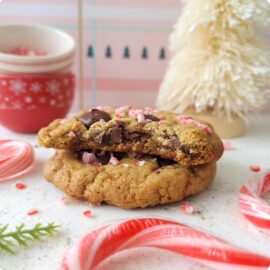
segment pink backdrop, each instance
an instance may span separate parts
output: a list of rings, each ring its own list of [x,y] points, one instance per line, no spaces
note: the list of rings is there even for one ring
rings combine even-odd
[[[154,106],[155,98],[170,56],[167,49],[167,40],[173,24],[181,11],[179,0],[91,0],[84,0],[84,64],[85,68],[84,95],[85,107],[98,104],[108,104],[117,105],[129,104],[139,106],[145,105]],[[48,0],[44,1],[28,0],[4,0],[0,5],[0,23],[39,23],[52,25],[60,28],[68,32],[77,38],[77,0]],[[78,110],[78,98],[76,98],[73,109]],[[77,73],[77,62],[73,68]],[[266,109],[270,113],[270,105]],[[265,35],[267,40],[270,40],[269,36]]]

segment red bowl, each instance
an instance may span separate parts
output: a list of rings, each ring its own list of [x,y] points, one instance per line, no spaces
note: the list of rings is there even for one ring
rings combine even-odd
[[[75,83],[75,78],[74,74],[70,72],[64,73],[55,73],[46,75],[42,74],[27,75],[23,74],[3,75],[0,74],[0,123],[4,126],[14,131],[19,132],[31,133],[36,132],[42,127],[47,125],[56,118],[61,118],[65,117],[71,107],[74,95]]]

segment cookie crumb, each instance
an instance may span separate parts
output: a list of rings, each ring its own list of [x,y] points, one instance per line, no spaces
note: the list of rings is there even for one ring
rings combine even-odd
[[[20,190],[22,190],[26,188],[26,185],[25,184],[18,181],[17,183],[16,181],[15,187]]]
[[[37,214],[40,212],[36,209],[31,209],[27,211],[27,215],[30,216],[32,216]]]

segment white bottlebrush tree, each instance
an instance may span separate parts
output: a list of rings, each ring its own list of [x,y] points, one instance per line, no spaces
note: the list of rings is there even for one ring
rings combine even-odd
[[[266,47],[262,40],[258,29],[262,26],[270,26],[270,6],[267,0],[185,0],[182,14],[177,22],[170,38],[170,46],[173,56],[158,95],[157,104],[158,109],[182,112],[190,106],[195,107],[198,113],[210,108],[215,114],[230,117],[234,114],[244,118],[250,113],[261,108],[266,101],[267,93],[267,88],[270,84],[270,47]],[[270,28],[265,27],[266,31],[270,34]]]

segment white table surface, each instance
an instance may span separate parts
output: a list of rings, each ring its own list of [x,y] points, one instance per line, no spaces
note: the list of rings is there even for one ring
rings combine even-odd
[[[0,138],[22,139],[30,143],[34,146],[36,158],[34,169],[25,176],[0,183],[0,225],[9,223],[11,228],[23,222],[29,227],[38,222],[55,222],[62,225],[60,231],[57,235],[42,242],[37,242],[24,249],[20,249],[16,256],[5,253],[0,253],[0,270],[7,270],[26,270],[37,269],[42,270],[57,269],[65,250],[73,243],[92,229],[111,220],[153,216],[172,219],[202,229],[239,246],[258,253],[270,256],[270,237],[260,233],[240,215],[237,205],[238,192],[243,183],[255,173],[250,171],[249,166],[255,164],[260,165],[263,169],[270,168],[270,117],[262,117],[256,119],[250,124],[244,137],[230,140],[235,150],[226,151],[218,164],[218,171],[215,181],[209,189],[199,195],[188,199],[190,203],[194,204],[202,214],[189,216],[179,210],[180,203],[140,210],[123,210],[113,206],[105,205],[94,207],[90,206],[83,202],[77,202],[67,205],[61,204],[59,200],[64,194],[53,186],[45,181],[42,175],[42,167],[45,161],[54,154],[54,150],[37,147],[37,139],[35,135],[16,134],[0,126]],[[179,265],[179,258],[173,254],[166,254],[160,252],[158,261],[152,258],[150,252],[148,257],[146,253],[131,260],[114,261],[108,269],[167,269],[169,265]],[[27,216],[26,211],[33,208],[40,209],[40,214],[33,216]],[[19,180],[28,187],[24,190],[15,189],[14,184]],[[93,217],[87,218],[81,213],[88,209],[92,211]],[[128,256],[132,258],[133,253]]]

